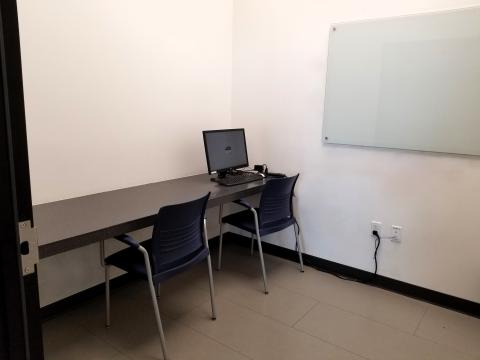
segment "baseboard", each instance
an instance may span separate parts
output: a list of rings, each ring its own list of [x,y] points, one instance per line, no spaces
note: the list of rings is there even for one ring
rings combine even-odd
[[[379,275],[368,285],[376,286],[383,289],[391,291],[427,302],[472,316],[480,318],[480,304],[475,302],[425,288],[390,278]],[[44,321],[54,316],[78,306],[87,300],[91,299],[104,293],[104,283],[100,284],[41,308],[41,316]],[[305,263],[321,271],[332,273],[360,280],[371,278],[373,273],[359,269],[313,256],[304,253],[303,257]],[[296,262],[298,261],[298,255],[294,250],[285,248],[270,243],[262,242],[262,248],[264,252],[285,259]],[[229,232],[224,235],[224,241],[232,242],[246,247],[250,247],[250,238],[234,233]],[[132,281],[136,278],[128,274],[125,274],[111,280],[111,286],[112,290]],[[218,245],[218,236],[209,241],[211,248],[216,248]]]
[[[420,300],[472,316],[480,318],[480,303],[475,302],[450,295],[394,279],[380,275],[368,284],[374,286]],[[304,263],[317,269],[325,272],[332,273],[360,280],[369,279],[374,275],[370,272],[338,263],[306,254],[303,254]],[[298,262],[298,254],[293,249],[289,249],[268,243],[262,241],[262,249],[266,253],[296,262]],[[243,246],[250,246],[250,238],[240,235],[232,233],[228,233],[227,239]]]

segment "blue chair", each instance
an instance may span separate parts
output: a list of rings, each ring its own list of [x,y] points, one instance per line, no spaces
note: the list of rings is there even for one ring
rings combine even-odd
[[[115,266],[125,271],[136,275],[148,282],[152,300],[164,358],[167,359],[167,353],[164,334],[157,301],[159,293],[159,284],[177,274],[186,270],[193,265],[207,259],[210,288],[212,319],[216,320],[216,313],[214,299],[214,288],[211,263],[206,226],[205,212],[210,193],[200,199],[180,204],[162,207],[159,211],[154,222],[152,239],[139,243],[128,235],[117,236],[116,239],[130,246],[129,247],[105,258],[106,310],[106,326],[110,327],[110,291],[109,278],[110,266]]]
[[[223,235],[223,224],[229,224],[247,232],[251,233],[251,252],[253,253],[254,236],[256,236],[260,258],[263,277],[265,294],[268,294],[268,290],[266,274],[261,243],[261,236],[271,234],[293,226],[296,240],[296,250],[298,251],[300,266],[300,271],[304,271],[302,255],[302,248],[299,238],[300,229],[296,220],[293,214],[292,200],[294,192],[294,188],[299,175],[295,176],[268,180],[262,193],[258,209],[253,207],[243,200],[238,200],[234,202],[248,209],[222,218],[221,214],[219,253],[218,262],[218,271],[221,267]]]

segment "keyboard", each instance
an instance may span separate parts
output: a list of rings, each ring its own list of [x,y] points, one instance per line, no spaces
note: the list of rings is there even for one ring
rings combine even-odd
[[[259,174],[253,173],[243,172],[245,173],[233,174],[235,175],[229,174],[227,175],[223,178],[216,178],[215,181],[220,184],[226,186],[231,186],[238,185],[250,182],[261,180],[265,179],[264,178],[263,176]]]

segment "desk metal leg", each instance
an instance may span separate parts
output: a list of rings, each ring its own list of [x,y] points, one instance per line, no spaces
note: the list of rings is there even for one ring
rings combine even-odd
[[[100,252],[100,263],[102,267],[105,267],[105,240],[101,240],[99,244]]]
[[[223,224],[222,220],[223,214],[223,204],[220,204],[219,207],[219,223],[220,227],[219,244],[217,270],[220,270],[221,268],[222,257],[223,239]]]
[[[110,276],[110,266],[106,264],[104,268],[105,272],[105,282],[106,300],[105,298],[106,304],[106,310],[105,325],[106,327],[110,327]]]

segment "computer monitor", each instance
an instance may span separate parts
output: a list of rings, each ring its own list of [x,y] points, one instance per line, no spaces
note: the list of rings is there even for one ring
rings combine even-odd
[[[226,129],[224,130],[215,130],[203,131],[203,137],[207,162],[208,170],[209,174],[216,171],[219,175],[221,177],[235,169],[249,166],[244,129]]]

